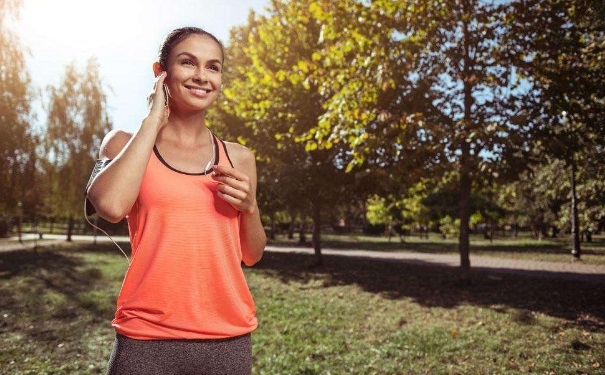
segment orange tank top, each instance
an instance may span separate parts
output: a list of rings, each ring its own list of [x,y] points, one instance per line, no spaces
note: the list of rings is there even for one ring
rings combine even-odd
[[[194,174],[180,172],[168,165],[155,147],[145,173],[137,200],[127,218],[132,249],[131,262],[117,300],[117,309],[112,325],[118,333],[134,339],[209,339],[233,337],[251,332],[257,327],[254,303],[243,273],[238,211],[217,196],[217,185],[202,173]],[[223,142],[214,137],[216,154],[215,164],[232,165]]]

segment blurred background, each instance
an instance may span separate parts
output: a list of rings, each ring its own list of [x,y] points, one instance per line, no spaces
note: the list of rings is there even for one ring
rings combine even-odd
[[[227,46],[223,93],[210,116],[210,127],[227,140],[242,142],[256,153],[259,173],[258,199],[267,231],[273,241],[280,236],[312,246],[321,261],[321,233],[360,233],[397,238],[434,235],[457,240],[463,268],[467,266],[471,238],[567,238],[573,257],[580,258],[582,241],[591,241],[605,229],[605,10],[601,1],[559,0],[440,1],[286,0],[238,2],[174,1],[84,1],[0,0],[0,236],[24,233],[90,233],[93,229],[85,224],[82,210],[84,189],[104,135],[112,128],[135,131],[146,112],[145,99],[153,83],[151,67],[164,34],[176,27],[195,24],[215,34]],[[112,233],[126,234],[125,225],[99,224]]]

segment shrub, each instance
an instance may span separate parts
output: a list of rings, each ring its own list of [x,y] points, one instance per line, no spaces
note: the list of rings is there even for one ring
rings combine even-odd
[[[439,230],[442,235],[443,239],[451,238],[455,238],[459,233],[460,219],[455,219],[450,216],[445,216],[439,220]]]

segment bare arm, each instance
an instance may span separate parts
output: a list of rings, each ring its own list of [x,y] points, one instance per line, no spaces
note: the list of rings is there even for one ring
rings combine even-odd
[[[220,197],[240,211],[240,232],[243,262],[248,266],[252,266],[260,260],[263,254],[266,243],[266,236],[261,220],[256,198],[257,176],[254,155],[246,148],[238,144],[228,143],[228,148],[236,169],[223,166],[215,166],[215,179],[220,182],[218,189]]]
[[[163,74],[157,77],[153,103],[149,114],[143,121],[139,129],[134,135],[121,131],[112,131],[104,138],[99,155],[99,159],[114,159],[94,179],[87,192],[88,198],[95,208],[99,216],[111,222],[118,222],[126,216],[136,201],[144,174],[158,133],[167,120],[169,110],[164,105],[163,91],[161,89],[165,75]]]

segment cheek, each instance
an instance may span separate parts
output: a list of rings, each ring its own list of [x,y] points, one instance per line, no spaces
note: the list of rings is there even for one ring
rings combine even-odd
[[[177,79],[176,78],[174,73],[169,71],[168,71],[164,82],[168,87],[170,89],[176,86]]]

